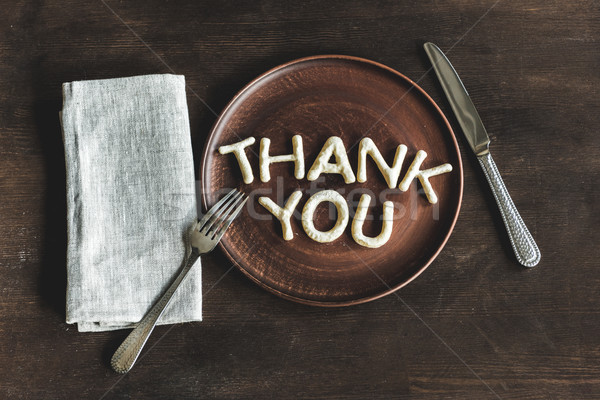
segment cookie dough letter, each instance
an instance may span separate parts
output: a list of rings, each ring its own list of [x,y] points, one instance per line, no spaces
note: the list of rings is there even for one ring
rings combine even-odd
[[[366,194],[362,194],[352,223],[352,235],[356,243],[362,246],[372,248],[377,248],[383,246],[390,238],[392,232],[393,222],[393,213],[394,207],[391,201],[384,202],[383,207],[383,214],[382,231],[377,237],[368,237],[363,234],[363,224],[366,217],[369,204],[371,200],[370,196]]]
[[[337,192],[333,190],[323,190],[315,194],[309,198],[304,207],[302,213],[302,224],[305,231],[310,238],[321,243],[327,243],[333,241],[342,235],[348,223],[349,217],[348,205],[345,199]],[[337,219],[336,223],[332,229],[326,232],[319,231],[315,228],[313,220],[315,210],[320,203],[325,201],[333,203],[337,209]]]
[[[420,167],[427,155],[426,151],[419,150],[416,155],[405,176],[398,187],[402,191],[407,191],[413,179],[418,178],[422,185],[429,202],[433,204],[437,203],[438,198],[429,181],[430,177],[438,175],[452,171],[452,165],[447,163],[425,170],[421,171]]]
[[[252,171],[249,161],[245,153],[245,148],[255,143],[255,137],[248,137],[248,138],[236,143],[230,145],[222,146],[218,149],[220,154],[224,154],[233,153],[238,161],[242,175],[244,183],[248,184],[253,182],[254,177]]]
[[[261,139],[260,146],[259,162],[260,178],[262,182],[268,182],[270,179],[270,174],[269,167],[271,163],[294,161],[295,165],[295,179],[303,179],[305,172],[302,136],[296,135],[292,137],[293,154],[274,156],[269,156],[269,149],[271,141],[270,139],[266,138]]]
[[[321,173],[335,173],[340,174],[344,177],[345,183],[353,183],[356,179],[349,162],[345,148],[341,138],[333,136],[326,141],[317,158],[306,176],[309,181],[314,181],[319,177]],[[328,163],[332,155],[335,155],[336,163]]]
[[[366,165],[366,161],[367,155],[370,155],[383,175],[390,189],[394,188],[397,186],[402,166],[407,150],[407,146],[402,144],[397,147],[397,148],[392,167],[389,166],[374,143],[372,139],[368,138],[364,138],[360,141],[359,148],[359,153],[357,175],[358,182],[364,182],[367,180]]]
[[[258,201],[264,207],[276,217],[280,222],[282,227],[283,237],[286,241],[293,239],[293,231],[290,223],[290,219],[294,210],[302,197],[301,191],[294,191],[283,208],[279,206],[273,201],[267,197],[260,197]]]

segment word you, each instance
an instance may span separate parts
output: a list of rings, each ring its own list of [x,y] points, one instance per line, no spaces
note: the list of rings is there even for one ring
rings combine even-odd
[[[334,136],[328,138],[306,175],[307,180],[312,181],[317,180],[321,174],[340,174],[347,184],[355,182],[367,182],[366,164],[368,155],[372,158],[386,181],[389,188],[397,188],[404,192],[408,190],[412,181],[416,178],[420,181],[429,202],[435,204],[439,200],[430,183],[428,178],[452,171],[452,166],[447,163],[421,171],[421,166],[428,153],[419,149],[399,185],[400,174],[407,152],[407,146],[402,144],[398,145],[392,165],[388,164],[375,144],[370,138],[364,138],[360,141],[357,171],[355,175],[350,164],[345,147],[341,138]],[[312,195],[307,201],[302,212],[302,225],[307,235],[317,242],[326,243],[335,240],[344,232],[349,220],[348,206],[345,200],[338,192],[331,190],[323,190]],[[260,181],[265,182],[270,181],[270,164],[282,162],[294,162],[294,177],[299,180],[305,178],[305,166],[302,137],[296,134],[292,139],[292,154],[280,155],[269,155],[271,141],[267,138],[260,139],[259,162]],[[352,236],[357,243],[366,247],[380,247],[388,241],[391,235],[393,220],[393,203],[389,201],[384,202],[382,232],[375,237],[368,237],[361,233],[371,196],[363,194],[352,222]],[[283,208],[267,197],[259,197],[259,203],[275,216],[281,222],[284,240],[291,240],[293,235],[290,219],[302,196],[301,191],[294,191]],[[242,175],[243,181],[247,184],[254,182],[254,176],[245,150],[256,142],[253,136],[239,142],[219,147],[219,154],[233,154],[237,159]],[[326,201],[333,203],[337,210],[337,220],[333,228],[326,232],[318,231],[313,224],[313,215],[318,205]],[[336,162],[329,162],[333,157]]]

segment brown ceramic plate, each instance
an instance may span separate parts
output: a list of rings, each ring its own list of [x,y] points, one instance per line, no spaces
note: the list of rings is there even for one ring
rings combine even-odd
[[[247,276],[262,287],[286,299],[319,306],[339,306],[356,304],[372,300],[393,292],[413,280],[434,260],[450,236],[460,209],[463,185],[462,165],[455,137],[447,120],[432,99],[412,81],[394,70],[372,61],[346,56],[329,55],[306,58],[290,62],[267,72],[250,83],[231,101],[215,124],[205,147],[202,163],[202,197],[205,208],[213,205],[229,188],[237,187],[251,196],[247,206],[219,243],[226,255]],[[340,136],[346,147],[353,170],[356,175],[359,140],[366,135],[373,139],[388,163],[392,163],[398,144],[407,144],[408,151],[401,173],[402,179],[417,150],[424,150],[429,154],[421,168],[428,168],[448,162],[454,167],[453,172],[430,178],[439,199],[436,205],[430,204],[416,180],[407,192],[387,189],[386,182],[372,160],[368,159],[367,182],[346,184],[339,174],[324,174],[318,183],[295,179],[293,162],[271,164],[271,182],[260,182],[258,167],[259,142],[261,138],[271,138],[270,155],[292,154],[291,137],[297,134],[303,137],[306,171],[310,168],[325,141],[331,136]],[[333,242],[325,244],[312,241],[301,227],[300,212],[310,195],[322,189],[336,189],[350,202],[350,222],[343,235]],[[381,228],[382,202],[392,200],[396,208],[392,237],[385,245],[377,249],[365,248],[354,242],[350,229],[355,208],[362,192],[370,193],[375,200],[368,213],[375,218],[365,223],[364,234],[375,236]],[[280,223],[258,203],[258,197],[267,196],[282,205],[295,189],[304,192],[292,221],[294,239],[283,241]],[[222,155],[217,152],[220,146],[234,143],[251,136],[256,137],[256,143],[246,150],[253,170],[254,182],[244,185],[237,162],[232,154]],[[324,231],[332,227],[336,217],[335,208],[322,203],[314,214],[315,227]]]

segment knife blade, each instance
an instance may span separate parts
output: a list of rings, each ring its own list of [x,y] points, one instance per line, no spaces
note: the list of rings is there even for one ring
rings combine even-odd
[[[452,109],[469,143],[475,154],[479,156],[488,152],[490,140],[486,130],[474,105],[468,93],[458,75],[445,55],[435,44],[429,42],[424,45],[427,54],[439,79],[443,89],[450,103]]]
[[[447,57],[435,44],[428,42],[424,47],[454,113],[470,146],[476,155],[485,175],[501,213],[514,252],[520,264],[527,267],[533,267],[538,264],[541,258],[541,254],[539,249],[517,210],[508,192],[493,160],[489,149],[490,139],[478,113],[464,85]]]

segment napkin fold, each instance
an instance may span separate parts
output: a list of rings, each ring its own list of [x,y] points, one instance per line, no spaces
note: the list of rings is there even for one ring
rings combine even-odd
[[[63,107],[61,115],[67,172],[67,223],[68,227],[66,323],[76,323],[79,331],[103,331],[130,327],[142,318],[168,286],[180,268],[189,250],[186,246],[186,234],[197,218],[194,171],[184,77],[169,74],[63,83]],[[201,268],[197,264],[190,272],[160,319],[158,324],[166,324],[202,320]]]

